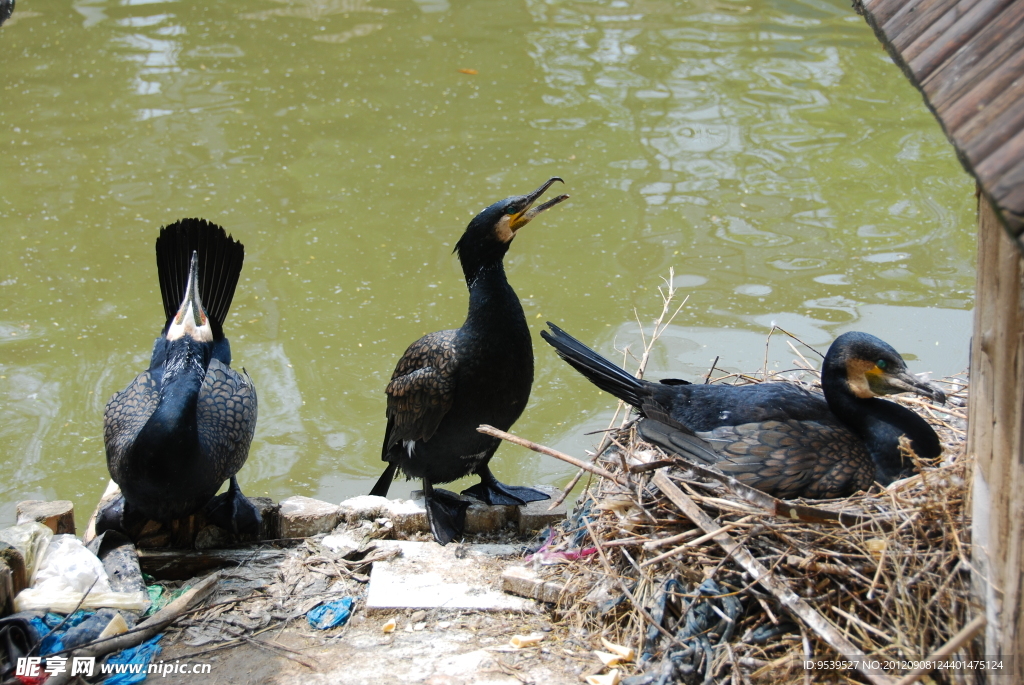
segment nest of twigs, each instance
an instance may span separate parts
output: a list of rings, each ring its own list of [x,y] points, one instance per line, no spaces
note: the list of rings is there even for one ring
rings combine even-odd
[[[547,548],[545,576],[565,587],[558,606],[563,622],[620,644],[639,645],[637,661],[624,672],[626,683],[847,683],[974,682],[972,670],[914,671],[935,655],[967,660],[973,653],[971,619],[978,613],[970,595],[970,466],[964,452],[967,384],[963,379],[945,379],[951,401],[944,408],[916,398],[898,400],[925,414],[940,435],[945,451],[939,463],[918,463],[918,475],[844,499],[784,503],[691,465],[641,440],[630,425],[609,433],[592,464],[611,473],[595,477]],[[814,371],[800,372],[808,385],[815,385]],[[727,382],[753,382],[733,375]]]

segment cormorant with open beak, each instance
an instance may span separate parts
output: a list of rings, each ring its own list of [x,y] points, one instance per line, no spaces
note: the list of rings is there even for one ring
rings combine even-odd
[[[462,535],[468,502],[450,492],[432,487],[473,473],[480,476],[481,482],[463,492],[490,504],[520,505],[548,497],[535,489],[501,484],[487,466],[501,440],[477,432],[478,425],[486,423],[506,431],[520,416],[529,400],[534,368],[532,342],[522,307],[505,274],[502,260],[518,231],[542,212],[568,198],[562,194],[534,208],[534,204],[558,178],[551,178],[530,194],[506,198],[484,209],[471,221],[456,246],[469,292],[469,309],[465,323],[458,329],[431,333],[411,344],[399,361],[387,387],[387,423],[381,458],[389,464],[370,494],[385,496],[397,471],[422,480],[428,519],[435,539],[442,545]]]

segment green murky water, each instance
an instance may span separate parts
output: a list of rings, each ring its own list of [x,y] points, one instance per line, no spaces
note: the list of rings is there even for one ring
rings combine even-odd
[[[605,352],[638,341],[634,307],[647,322],[661,309],[656,289],[672,267],[687,305],[656,349],[648,375],[700,376],[720,354],[719,368],[760,369],[768,327],[774,321],[822,348],[842,329],[875,331],[907,355],[914,370],[946,374],[966,367],[974,262],[973,188],[934,120],[846,0],[769,2],[621,0],[254,0],[163,2],[156,0],[23,1],[0,33],[0,232],[0,524],[10,523],[18,499],[72,499],[83,522],[107,481],[101,434],[102,405],[144,367],[162,317],[152,248],[159,227],[183,216],[201,216],[222,224],[247,246],[246,266],[226,328],[237,360],[255,378],[261,403],[256,439],[240,480],[247,494],[308,495],[334,500],[365,492],[379,472],[385,383],[405,346],[425,332],[460,325],[467,298],[452,246],[473,213],[496,199],[527,191],[552,174],[564,177],[572,199],[523,230],[506,263],[535,331],[549,318]],[[515,432],[578,454],[594,441],[580,431],[604,426],[614,404],[560,363],[538,337],[534,396]],[[506,445],[495,460],[498,476],[515,483],[563,483],[569,471],[552,460]],[[784,367],[795,356],[775,337],[771,357]]]

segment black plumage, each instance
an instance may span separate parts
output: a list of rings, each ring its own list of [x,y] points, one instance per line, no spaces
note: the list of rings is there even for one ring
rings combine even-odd
[[[834,498],[868,488],[875,479],[884,484],[912,473],[913,465],[904,460],[898,443],[905,434],[917,456],[930,459],[941,454],[941,446],[933,429],[917,413],[875,396],[910,391],[944,402],[946,397],[939,389],[912,376],[898,353],[889,345],[867,333],[849,332],[838,337],[829,348],[822,367],[823,396],[789,383],[766,383],[742,386],[707,384],[698,385],[671,379],[655,383],[635,378],[549,322],[550,331],[540,333],[564,360],[596,385],[636,408],[643,418],[637,425],[640,436],[673,452],[711,464],[744,483],[778,497]]]
[[[257,418],[257,396],[250,378],[230,368],[231,350],[223,328],[244,260],[244,245],[228,236],[221,227],[200,219],[184,219],[162,229],[156,243],[157,264],[166,322],[154,345],[149,368],[109,401],[104,412],[104,436],[109,474],[120,487],[123,499],[100,518],[104,526],[124,528],[124,517],[168,522],[204,511],[210,521],[237,533],[256,534],[260,523],[259,513],[239,490],[235,475],[246,461]],[[214,497],[218,489],[230,478],[230,489],[222,495]]]
[[[463,492],[491,504],[522,504],[548,497],[534,489],[504,485],[495,479],[488,465],[501,440],[477,433],[477,426],[486,423],[506,430],[518,419],[528,402],[533,376],[532,342],[521,304],[506,277],[502,260],[518,230],[540,213],[569,197],[563,194],[535,207],[534,203],[559,178],[552,178],[530,194],[506,198],[484,209],[469,224],[456,246],[469,292],[469,309],[465,323],[458,329],[431,333],[411,344],[397,364],[387,389],[387,422],[381,458],[389,464],[370,494],[385,496],[396,473],[400,471],[410,478],[422,478],[428,519],[436,541],[444,545],[462,534],[467,502],[449,492],[432,487],[473,473],[481,476],[481,483]]]
[[[0,25],[7,21],[13,13],[15,6],[15,0],[0,0]]]

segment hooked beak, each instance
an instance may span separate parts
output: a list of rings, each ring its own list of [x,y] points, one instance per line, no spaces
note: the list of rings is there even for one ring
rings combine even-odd
[[[885,374],[881,379],[885,385],[885,392],[877,394],[893,394],[901,392],[909,392],[928,397],[940,404],[944,404],[946,400],[945,393],[935,386],[920,379],[906,371],[895,374]]]
[[[212,340],[212,330],[201,302],[199,290],[198,255],[194,250],[191,259],[184,297],[177,313],[173,319],[167,333],[167,338],[173,340],[187,333],[194,339],[202,341]]]
[[[528,223],[540,213],[569,198],[567,194],[560,195],[536,207],[531,209],[534,202],[555,182],[564,182],[560,177],[552,177],[533,192],[523,197],[524,205],[519,211],[510,216],[509,226],[513,234]]]

